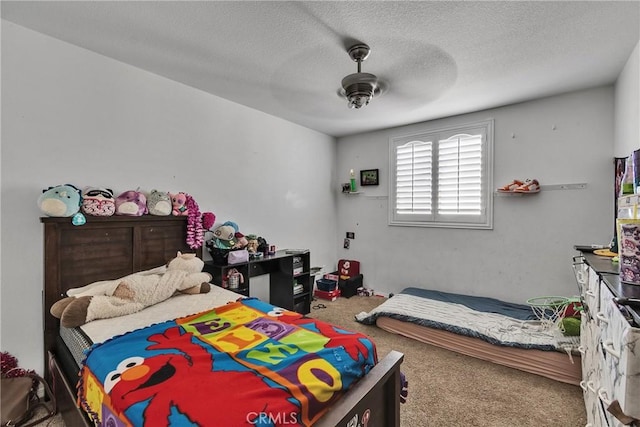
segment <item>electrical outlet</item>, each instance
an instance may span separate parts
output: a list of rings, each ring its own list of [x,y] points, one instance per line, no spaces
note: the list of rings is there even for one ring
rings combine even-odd
[[[346,232],[346,238],[349,239],[355,239],[355,233],[353,232]]]

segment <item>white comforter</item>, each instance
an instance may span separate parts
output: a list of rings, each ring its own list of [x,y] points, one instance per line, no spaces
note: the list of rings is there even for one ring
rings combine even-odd
[[[416,323],[465,335],[478,337],[494,344],[525,348],[535,348],[566,351],[576,348],[579,343],[574,337],[564,337],[557,327],[545,328],[537,321],[525,321],[515,319],[499,314],[476,311],[460,304],[438,301],[405,294],[397,294],[368,313],[363,312],[355,316],[357,320],[364,323],[374,323],[377,317],[384,316],[417,321]]]

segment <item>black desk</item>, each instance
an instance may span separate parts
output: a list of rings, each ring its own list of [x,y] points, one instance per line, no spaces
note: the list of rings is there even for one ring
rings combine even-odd
[[[289,310],[296,311],[302,314],[308,314],[310,310],[313,280],[310,274],[310,255],[308,251],[301,253],[291,254],[283,250],[262,258],[243,263],[231,265],[218,265],[206,260],[203,271],[210,273],[213,277],[212,283],[246,296],[250,296],[251,286],[251,278],[269,274],[269,303]],[[244,283],[237,288],[229,287],[226,278],[230,269],[236,269],[244,278]],[[293,289],[295,284],[302,284],[302,290],[297,292]]]

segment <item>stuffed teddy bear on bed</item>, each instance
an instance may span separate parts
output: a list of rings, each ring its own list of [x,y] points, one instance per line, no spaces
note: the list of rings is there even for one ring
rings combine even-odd
[[[178,252],[176,257],[166,265],[149,270],[132,274],[119,279],[98,282],[67,292],[70,296],[55,303],[49,310],[54,317],[61,319],[61,325],[68,328],[80,326],[93,320],[116,317],[133,313],[168,299],[177,292],[189,294],[209,293],[211,274],[201,272],[205,263],[194,254],[183,254]]]

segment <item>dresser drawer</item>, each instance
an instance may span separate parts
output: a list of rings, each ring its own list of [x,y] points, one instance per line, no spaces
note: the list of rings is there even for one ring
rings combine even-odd
[[[578,348],[581,355],[582,378],[586,381],[592,381],[600,376],[600,371],[598,363],[598,353],[600,346],[600,339],[599,330],[594,319],[589,319],[589,315],[583,311],[581,313],[580,336],[580,344]]]
[[[609,419],[605,404],[601,399],[602,392],[593,382],[583,381],[579,384],[583,390],[585,405],[586,409],[587,423],[585,427],[606,427],[604,426],[612,427],[615,425]]]
[[[583,257],[574,257],[573,262],[573,267],[574,273],[579,291],[582,297],[588,286],[588,276],[590,268],[585,262]]]
[[[598,311],[600,303],[600,290],[601,286],[600,281],[600,276],[591,268],[587,268],[587,279],[586,286],[584,291],[584,295],[582,295],[582,302],[587,306],[586,310],[593,318]]]
[[[610,412],[606,409],[612,404],[612,401],[604,387],[599,387],[596,393],[596,404],[600,413],[600,417],[603,421],[601,426],[616,427],[624,427],[624,424],[619,420]]]
[[[601,291],[601,300],[600,309],[597,314],[598,324],[601,330],[600,343],[602,350],[603,362],[600,385],[602,389],[600,396],[611,401],[617,400],[625,414],[640,419],[640,357],[638,353],[640,348],[640,329],[633,328],[624,317],[613,300],[613,296],[604,285]]]

